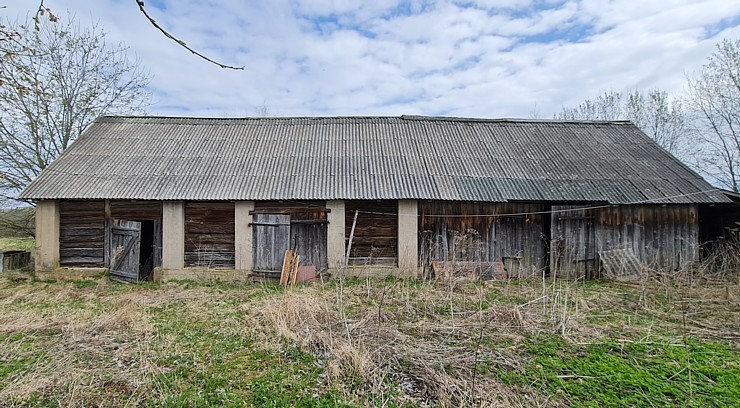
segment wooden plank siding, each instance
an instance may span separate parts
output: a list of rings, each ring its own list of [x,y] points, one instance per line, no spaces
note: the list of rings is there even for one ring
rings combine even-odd
[[[185,265],[189,267],[210,268],[235,268],[235,211],[233,202],[187,202],[184,209],[185,221]]]
[[[624,248],[631,248],[638,259],[644,263],[646,267],[657,270],[676,270],[699,258],[699,231],[697,206],[692,204],[685,205],[644,205],[618,206],[599,209],[596,213],[596,247],[598,251],[609,249]]]
[[[60,265],[70,267],[105,267],[104,255],[105,239],[105,201],[69,201],[65,200],[59,202],[60,232],[59,244],[60,254]]]
[[[585,209],[588,205],[553,206],[551,256],[552,273],[560,277],[573,279],[598,277],[599,263],[598,253],[605,250],[618,249],[630,249],[646,268],[663,271],[680,269],[688,263],[699,259],[699,238],[698,211],[696,205],[627,205]]]
[[[278,277],[285,249],[293,249],[300,257],[300,266],[315,266],[317,271],[326,270],[328,266],[327,237],[327,216],[328,210],[324,201],[303,201],[299,202],[285,201],[260,201],[255,203],[253,231],[255,268],[264,276],[271,277]],[[272,220],[267,223],[286,223],[289,225],[270,228],[258,225],[258,218],[262,220]],[[269,242],[275,248],[263,248],[260,242]],[[276,269],[265,268],[266,265],[279,265]],[[279,259],[279,264],[273,260]]]
[[[539,213],[545,208],[542,204],[512,203],[453,202],[427,202],[419,203],[420,264],[428,268],[432,261],[489,262],[503,262],[507,269],[509,276],[522,276],[541,272],[546,266],[546,255],[543,215]]]
[[[136,221],[149,220],[159,220],[162,216],[162,203],[159,201],[138,201],[116,200],[111,200],[110,205],[111,217],[118,220],[132,220]]]
[[[348,261],[350,265],[379,265],[396,265],[398,257],[398,200],[346,200],[345,205],[345,249],[346,249],[352,228],[355,212],[358,211],[358,215],[351,246],[351,250]]]

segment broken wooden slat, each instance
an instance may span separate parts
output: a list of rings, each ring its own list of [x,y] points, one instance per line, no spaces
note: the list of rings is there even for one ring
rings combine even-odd
[[[282,268],[280,278],[280,283],[282,286],[286,286],[289,280],[290,276],[291,267],[293,260],[294,256],[294,252],[290,249],[285,251]]]
[[[295,255],[291,263],[290,268],[290,279],[289,281],[290,285],[295,285],[297,277],[298,268],[299,266],[300,255]]]

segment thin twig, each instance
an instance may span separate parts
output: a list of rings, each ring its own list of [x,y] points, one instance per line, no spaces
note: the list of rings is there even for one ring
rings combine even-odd
[[[193,54],[205,60],[222,68],[228,69],[239,70],[243,70],[245,67],[239,67],[223,64],[216,61],[202,54],[188,46],[185,42],[179,39],[172,35],[159,25],[146,11],[144,7],[144,2],[141,0],[136,0],[138,6],[140,10],[153,26],[157,29],[168,38],[172,40]]]

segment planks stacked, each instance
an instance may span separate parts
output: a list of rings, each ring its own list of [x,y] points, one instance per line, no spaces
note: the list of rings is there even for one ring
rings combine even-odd
[[[298,273],[298,268],[300,259],[300,255],[296,254],[295,251],[289,249],[285,251],[282,269],[280,279],[280,283],[282,286],[295,285]]]

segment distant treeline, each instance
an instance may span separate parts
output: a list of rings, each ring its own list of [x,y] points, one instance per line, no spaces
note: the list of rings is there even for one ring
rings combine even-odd
[[[24,237],[33,236],[35,227],[35,208],[17,208],[13,209],[0,209],[0,237]]]

